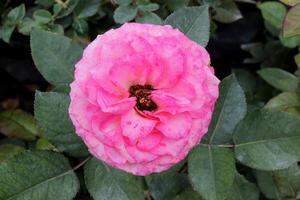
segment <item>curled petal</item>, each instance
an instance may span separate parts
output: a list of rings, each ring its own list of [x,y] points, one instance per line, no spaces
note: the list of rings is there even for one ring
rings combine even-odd
[[[124,98],[119,96],[115,96],[112,94],[110,94],[105,91],[101,89],[98,90],[97,98],[97,102],[99,105],[102,111],[105,112],[117,114],[117,113],[121,114],[124,113],[133,108],[136,102],[135,98],[134,97],[128,98]]]

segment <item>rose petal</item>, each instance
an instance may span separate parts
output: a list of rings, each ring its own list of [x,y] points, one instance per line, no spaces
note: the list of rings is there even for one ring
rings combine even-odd
[[[177,114],[170,117],[167,121],[159,123],[156,127],[159,131],[167,137],[170,138],[174,139],[178,139],[183,137],[187,137],[190,131],[192,124],[192,119],[189,114],[185,113],[180,113],[182,114]]]
[[[138,139],[137,143],[137,147],[142,150],[146,150],[146,151],[151,149],[158,145],[161,140],[163,139],[163,135],[157,131],[151,131],[153,132],[148,135],[144,137]]]
[[[129,138],[130,142],[131,142],[135,144],[139,138],[147,136],[150,132],[151,133],[157,122],[156,120],[152,120],[145,118],[142,117],[136,113],[134,109],[132,109],[122,116],[121,120],[122,134],[127,137]]]

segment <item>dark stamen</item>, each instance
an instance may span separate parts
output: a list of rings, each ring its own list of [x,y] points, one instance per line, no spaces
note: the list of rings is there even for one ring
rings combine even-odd
[[[152,111],[157,109],[157,106],[155,102],[151,99],[150,94],[151,96],[151,91],[155,90],[154,89],[151,85],[147,85],[147,84],[145,85],[134,85],[129,88],[130,97],[136,97],[137,99],[136,108],[137,106],[138,110],[143,111],[143,110]]]

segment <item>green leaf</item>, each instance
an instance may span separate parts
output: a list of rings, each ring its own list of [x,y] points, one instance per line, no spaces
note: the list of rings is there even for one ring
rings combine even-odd
[[[146,11],[150,12],[155,11],[159,9],[159,5],[155,3],[150,3],[146,4],[138,5],[138,9],[142,10],[140,11],[144,11],[148,12]]]
[[[19,32],[26,35],[29,35],[32,29],[35,28],[40,28],[40,26],[37,22],[32,19],[28,17],[25,17],[19,25],[18,28]]]
[[[19,5],[21,6],[16,7],[13,9],[5,16],[3,20],[2,25],[0,28],[0,38],[1,38],[6,42],[8,43],[10,40],[10,38],[16,26],[21,22],[25,15],[25,8],[24,4]]]
[[[85,182],[88,190],[94,200],[143,200],[144,198],[141,180],[139,177],[120,171],[109,166],[94,158],[93,158],[84,166],[84,170]]]
[[[246,115],[247,107],[244,93],[235,76],[236,75],[230,75],[221,82],[220,87],[220,93],[214,111],[211,123],[208,132],[205,136],[203,143],[216,144],[222,144],[227,143],[232,141],[232,134],[234,129],[240,120]]]
[[[173,199],[175,200],[202,200],[202,197],[196,192],[191,188],[189,189],[188,189],[178,195]]]
[[[53,13],[55,17],[59,15],[59,13],[63,10],[63,6],[59,4],[57,4],[57,3],[53,5],[53,10],[52,8],[53,12]]]
[[[245,93],[246,96],[248,100],[252,100],[254,97],[257,85],[257,80],[255,76],[253,74],[246,70],[242,69],[233,69],[233,71],[240,85]]]
[[[236,172],[234,182],[229,192],[227,200],[258,200],[259,198],[259,191],[255,184],[252,183],[247,180],[241,175]]]
[[[172,11],[174,11],[183,7],[186,7],[190,1],[191,0],[165,0],[167,7]]]
[[[170,169],[162,173],[154,174],[151,175],[146,177],[146,180],[150,194],[155,200],[158,200],[173,199],[176,195],[177,194],[182,191],[186,188],[190,186],[188,179],[187,174],[180,173],[178,172],[182,167],[184,163],[185,162],[183,162],[176,165]]]
[[[151,195],[155,200],[159,200],[172,199],[176,196],[177,193],[181,191],[189,185],[189,183],[188,178],[186,174],[177,174],[175,175],[163,176],[152,179],[152,180],[149,185],[149,190]]]
[[[300,35],[300,3],[291,8],[288,12],[284,20],[283,31],[283,36],[286,37],[291,37],[293,36]]]
[[[234,179],[235,166],[233,152],[229,149],[210,146],[204,146],[200,145],[192,151],[188,158],[188,165],[189,177],[194,188],[204,199],[209,200],[222,200],[226,198],[228,191],[233,183]]]
[[[275,37],[278,37],[280,34],[280,29],[276,28],[275,26],[271,25],[271,23],[267,21],[264,21],[265,28],[269,33]]]
[[[300,3],[300,0],[280,0],[281,2],[287,5],[292,6],[296,5],[296,4]]]
[[[0,145],[0,163],[5,160],[18,154],[19,153],[20,153],[26,149],[20,146],[9,144],[5,144],[7,145]]]
[[[272,171],[268,172],[266,171],[262,171],[256,170],[256,178],[258,183],[258,187],[259,187],[261,191],[267,198],[279,200],[283,200],[277,187],[272,176]]]
[[[291,92],[296,90],[298,86],[299,81],[297,77],[294,75],[288,72],[278,68],[266,68],[262,69],[257,72],[261,77],[263,79],[268,83],[277,89],[278,89],[282,91],[289,91]]]
[[[62,18],[67,16],[71,14],[75,8],[79,0],[67,0],[69,1],[65,1],[65,3],[60,3],[60,7],[62,7],[62,9],[57,16],[57,18]]]
[[[32,55],[34,62],[37,68],[47,81],[56,86],[67,86],[73,81],[73,77],[74,65],[78,61],[82,54],[82,49],[79,45],[72,43],[70,39],[64,36],[41,30],[34,29],[31,33],[30,43],[31,47]]]
[[[7,136],[10,137],[26,140],[31,141],[29,140],[34,140],[36,137],[40,135],[40,132],[35,120],[32,115],[21,110],[16,109],[18,110],[11,110],[0,112],[0,131]]]
[[[47,140],[45,138],[41,138],[37,140],[36,145],[36,149],[41,150],[56,150],[54,146]]]
[[[72,200],[79,189],[79,182],[68,161],[63,155],[57,153],[46,151],[26,151],[28,152],[21,153],[5,161],[0,163],[0,199],[11,200],[43,200],[41,199],[50,200]]]
[[[300,140],[300,118],[295,115],[289,113],[266,110],[251,112],[241,121],[235,130],[234,134],[235,152],[236,159],[242,163],[252,168],[263,170],[275,170],[285,168],[300,160],[300,148],[299,144]]]
[[[221,0],[219,5],[215,7],[214,8],[216,12],[216,15],[213,17],[218,21],[224,23],[231,23],[240,19],[243,17],[237,6],[234,1],[230,0]]]
[[[165,23],[170,25],[180,30],[184,33],[192,40],[203,46],[206,46],[208,42],[209,38],[209,33],[210,27],[208,10],[208,6],[201,6],[199,7],[188,7],[177,10],[166,18]]]
[[[83,143],[75,133],[75,130],[72,123],[69,118],[68,111],[68,107],[70,102],[69,95],[65,94],[53,92],[41,92],[37,91],[35,95],[35,99],[34,106],[35,116],[40,126],[45,132],[45,138],[51,143],[56,146],[59,151],[64,151],[73,156],[84,156],[88,155],[85,145]]]
[[[129,5],[120,5],[115,11],[113,17],[116,23],[118,23],[122,24],[126,22],[128,22],[132,20],[136,17],[138,9],[137,8],[137,7]]]
[[[277,96],[276,96],[269,100],[265,106],[265,108],[270,109],[281,111],[285,111],[289,109],[291,107],[300,107],[300,97],[295,93],[289,92],[286,92],[282,93]]]
[[[284,46],[288,48],[294,48],[298,46],[299,44],[300,46],[300,35],[290,37],[286,37],[286,38],[282,36],[284,35],[280,34],[279,33],[279,38],[281,42],[283,45]]]
[[[298,199],[300,194],[300,170],[299,165],[295,164],[293,165],[287,169],[268,172],[264,171],[256,171],[256,176],[258,184],[263,194],[267,197],[271,199]]]
[[[38,23],[45,24],[49,23],[52,19],[52,16],[50,12],[46,10],[42,9],[38,9],[40,10],[36,10],[33,14],[33,17]]]
[[[82,19],[75,18],[73,22],[72,26],[76,31],[79,35],[84,35],[88,33],[89,28],[88,24],[86,20]]]
[[[127,5],[131,4],[132,0],[113,0],[119,5]]]
[[[272,40],[274,41],[270,41],[265,44],[264,49],[265,56],[262,63],[261,62],[261,67],[264,68],[277,67],[279,66],[283,68],[288,68],[290,65],[291,64],[287,64],[287,60],[291,58],[288,57],[291,52],[289,51],[291,50],[284,47],[283,47],[280,41]]]
[[[10,23],[17,24],[24,18],[25,14],[25,8],[24,4],[22,4],[17,7],[16,7],[10,11],[6,17],[6,21],[7,19]]]
[[[56,1],[52,0],[35,0],[35,4],[37,4],[43,7],[47,8],[51,7],[54,3]]]
[[[273,26],[279,29],[282,27],[284,18],[286,13],[286,9],[284,5],[278,2],[274,1],[269,1],[265,2],[258,4],[258,7],[261,11],[264,20],[271,24]]]
[[[97,14],[99,7],[101,3],[101,0],[88,0],[90,1],[83,0],[79,0],[79,1],[76,6],[74,10],[74,13],[77,18],[85,18],[93,16],[93,15]]]
[[[162,21],[160,17],[154,13],[150,12],[147,12],[142,15],[144,16],[140,16],[136,18],[136,22],[142,23],[157,24],[162,24]]]
[[[288,48],[294,48],[300,45],[300,34],[298,35],[293,36],[289,37],[284,37],[283,32],[281,29],[279,36],[280,41],[282,44],[284,46]],[[300,17],[299,18],[300,20]]]
[[[56,24],[52,24],[48,26],[48,30],[54,33],[56,33],[62,35],[64,34],[64,29],[62,25]]]

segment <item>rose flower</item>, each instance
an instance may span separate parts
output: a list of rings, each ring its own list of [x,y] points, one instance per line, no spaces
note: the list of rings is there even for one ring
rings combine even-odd
[[[167,26],[132,23],[127,23],[117,29],[111,30],[99,36],[85,49],[82,57],[75,67],[75,80],[71,85],[69,114],[78,134],[88,146],[90,152],[97,158],[112,166],[137,175],[147,175],[154,172],[160,172],[167,169],[184,159],[190,150],[199,143],[203,135],[207,132],[216,100],[218,96],[218,87],[219,81],[214,75],[214,71],[210,64],[210,57],[205,49],[189,39],[177,29]]]

